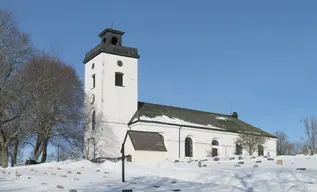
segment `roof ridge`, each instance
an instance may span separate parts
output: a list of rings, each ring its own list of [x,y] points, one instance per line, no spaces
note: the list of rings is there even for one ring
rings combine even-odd
[[[193,111],[197,112],[210,114],[224,116],[228,117],[232,117],[231,115],[218,113],[211,112],[199,110],[197,109],[193,109],[181,107],[174,106],[168,105],[159,104],[155,103],[144,102],[142,101],[137,101],[140,103],[155,105],[157,105],[165,107],[169,107],[179,109]]]
[[[161,134],[159,132],[151,131],[146,131],[138,130],[134,130],[130,129],[132,130],[128,130],[128,132],[135,132],[148,133],[152,133]]]

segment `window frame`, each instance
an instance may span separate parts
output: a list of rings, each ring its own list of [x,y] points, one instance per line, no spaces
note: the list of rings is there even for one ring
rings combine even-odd
[[[186,137],[185,140],[185,157],[193,157],[193,142],[192,138],[188,137]]]
[[[93,90],[96,86],[96,74],[94,74],[90,77],[92,77],[92,88]]]
[[[120,87],[124,87],[124,83],[123,76],[124,78],[124,73],[120,72],[115,72],[115,86]],[[120,81],[118,78],[117,80],[117,77],[121,77]]]
[[[93,110],[91,115],[92,117],[92,122],[91,120],[92,126],[92,131],[95,131],[96,126],[95,128],[96,122],[96,114],[95,110]]]
[[[236,143],[235,150],[235,155],[242,155],[243,153],[243,149],[242,144],[238,143]]]

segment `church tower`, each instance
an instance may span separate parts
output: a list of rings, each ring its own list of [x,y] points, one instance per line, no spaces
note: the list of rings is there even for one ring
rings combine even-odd
[[[139,57],[137,49],[124,46],[122,46],[123,43],[122,38],[125,32],[107,28],[99,34],[100,42],[98,45],[86,54],[83,62],[85,66],[85,91],[89,98],[85,104],[91,113],[92,120],[91,125],[91,130],[98,129],[100,131],[98,140],[103,144],[102,148],[112,148],[106,150],[111,150],[114,156],[120,155],[120,145],[122,142],[128,128],[127,124],[137,110],[138,104],[138,59]]]

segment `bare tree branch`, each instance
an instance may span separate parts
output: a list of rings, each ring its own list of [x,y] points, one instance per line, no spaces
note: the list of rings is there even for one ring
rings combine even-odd
[[[239,145],[240,143],[244,149],[248,152],[251,157],[255,151],[260,147],[263,147],[266,141],[266,138],[259,133],[250,131],[245,131],[240,134],[238,140],[236,141]]]

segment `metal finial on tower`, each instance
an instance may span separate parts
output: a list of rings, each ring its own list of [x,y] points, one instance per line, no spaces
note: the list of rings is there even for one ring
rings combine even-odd
[[[114,23],[113,21],[111,24],[111,27],[109,28],[113,29]]]

